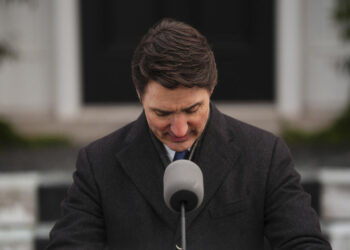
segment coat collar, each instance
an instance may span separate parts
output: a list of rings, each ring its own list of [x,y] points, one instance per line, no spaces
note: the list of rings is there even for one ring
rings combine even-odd
[[[126,140],[128,145],[121,151],[117,154],[117,158],[127,174],[132,180],[145,199],[154,209],[160,218],[164,220],[173,231],[177,231],[176,235],[179,235],[178,220],[179,215],[172,212],[167,208],[163,199],[163,183],[164,167],[159,154],[152,141],[144,112],[135,123]],[[218,111],[215,106],[211,104],[211,115],[197,151],[194,160],[202,170],[204,179],[204,199],[202,204],[198,209],[187,214],[187,226],[189,227],[210,201],[230,171],[234,168],[234,164],[239,156],[239,150],[234,144],[234,139],[227,125],[225,116]]]
[[[216,193],[228,174],[230,172],[235,170],[235,163],[240,154],[240,150],[234,143],[234,135],[231,128],[227,125],[227,117],[218,111],[215,105],[211,104],[211,116],[199,147],[194,159],[196,163],[202,170],[204,182],[204,199],[202,205],[197,209],[187,215],[187,226],[189,229],[198,216],[204,209]],[[180,230],[177,230],[178,237],[180,237]]]

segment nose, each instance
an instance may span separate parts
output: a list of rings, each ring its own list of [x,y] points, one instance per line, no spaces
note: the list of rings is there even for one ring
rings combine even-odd
[[[188,131],[188,126],[187,119],[184,114],[175,114],[172,119],[171,122],[170,129],[174,136],[175,135],[177,137],[182,137],[186,135]]]

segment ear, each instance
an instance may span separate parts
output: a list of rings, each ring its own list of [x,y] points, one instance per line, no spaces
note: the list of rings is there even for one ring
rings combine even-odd
[[[139,91],[137,90],[136,89],[137,95],[138,97],[141,104],[142,104],[142,99]]]
[[[212,95],[215,88],[215,86],[211,88],[213,89],[210,90],[210,97]]]

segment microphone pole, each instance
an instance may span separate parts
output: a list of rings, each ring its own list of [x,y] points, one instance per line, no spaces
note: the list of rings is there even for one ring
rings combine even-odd
[[[181,202],[181,229],[182,245],[182,250],[186,250],[186,226],[185,209],[185,202],[183,202],[185,201]]]

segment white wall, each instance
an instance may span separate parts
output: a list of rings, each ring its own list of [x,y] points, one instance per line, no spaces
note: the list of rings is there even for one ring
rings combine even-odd
[[[0,113],[17,113],[36,114],[60,118],[66,118],[73,117],[80,113],[81,103],[81,91],[79,43],[79,22],[77,0],[39,0],[17,1],[7,4],[0,0],[0,40],[8,40],[19,55],[17,60],[6,60],[0,67]],[[300,117],[311,112],[317,112],[327,115],[327,111],[337,111],[343,108],[349,98],[350,88],[350,77],[336,68],[337,63],[341,62],[343,56],[350,53],[350,49],[341,42],[336,28],[331,16],[331,11],[334,0],[277,0],[276,27],[277,75],[276,79],[277,93],[276,107],[284,117]]]
[[[9,112],[26,112],[45,113],[49,112],[53,104],[52,91],[53,88],[52,73],[51,47],[52,43],[51,27],[52,15],[50,5],[50,1],[41,1],[29,0],[28,2],[14,1],[6,5],[5,1],[0,1],[0,40],[8,42],[15,51],[18,59],[6,60],[0,65],[0,111]]]
[[[303,36],[304,42],[304,61],[305,68],[304,76],[305,108],[312,112],[321,112],[336,111],[343,108],[349,98],[350,90],[350,76],[339,68],[346,56],[350,57],[350,46],[344,44],[340,36],[339,28],[332,16],[335,0],[306,0],[304,3],[304,32]]]
[[[335,0],[279,0],[277,3],[277,17],[276,21],[277,35],[277,65],[277,105],[281,115],[286,118],[299,119],[323,116],[327,121],[327,115],[331,118],[344,108],[349,98],[350,90],[350,76],[343,70],[339,68],[346,55],[350,55],[350,45],[346,46],[340,37],[338,27],[333,19],[332,14],[334,7]]]
[[[80,74],[79,59],[80,61],[78,10],[77,0],[52,0],[4,1],[0,1],[0,40],[9,41],[19,57],[13,60],[5,60],[0,67],[0,112],[6,114],[33,115],[53,117],[62,119],[71,118],[79,112],[80,102]]]

